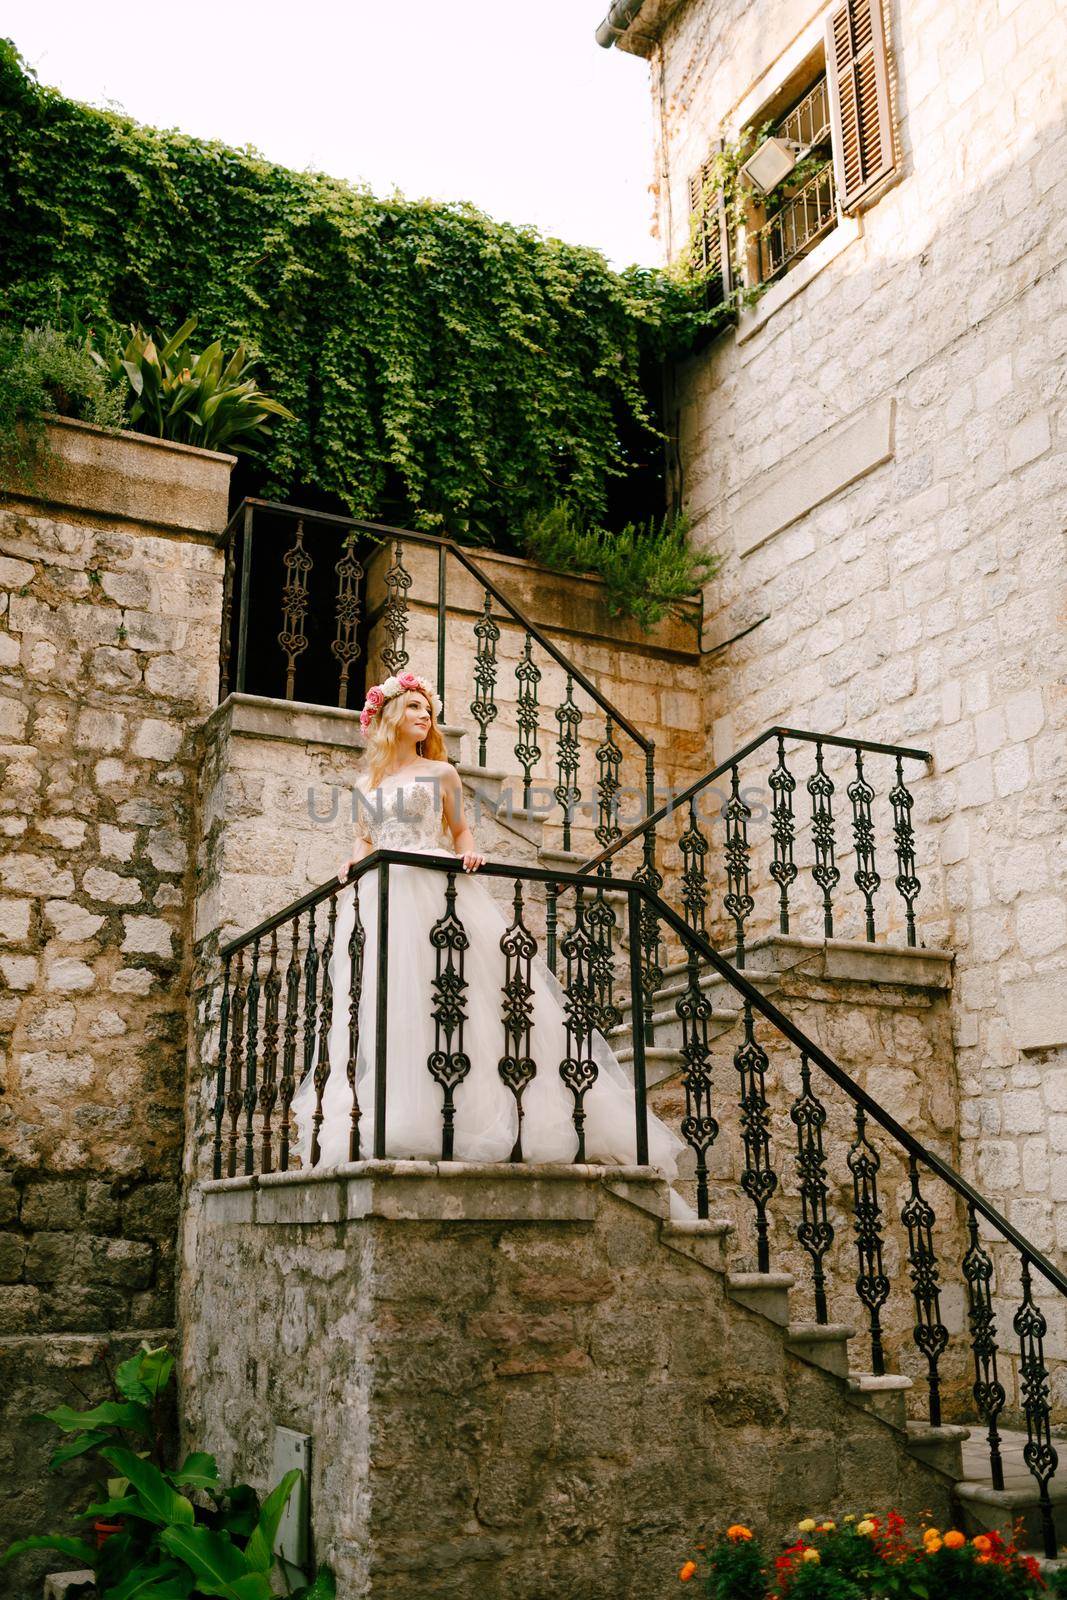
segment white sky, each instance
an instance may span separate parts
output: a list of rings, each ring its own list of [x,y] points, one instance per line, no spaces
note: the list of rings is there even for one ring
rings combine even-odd
[[[639,58],[599,48],[593,35],[609,0],[265,0],[240,6],[221,0],[187,0],[179,6],[96,0],[4,0],[0,25],[44,82],[81,101],[116,107],[142,122],[257,148],[274,161],[367,183],[375,193],[469,200],[497,219],[533,224],[543,232],[602,249],[615,266],[660,261],[659,246],[650,238],[652,129],[646,66]]]

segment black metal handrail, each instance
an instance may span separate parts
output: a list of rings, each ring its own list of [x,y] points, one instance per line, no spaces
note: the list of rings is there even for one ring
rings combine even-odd
[[[929,1421],[935,1427],[943,1420],[939,1365],[951,1337],[941,1317],[941,1271],[934,1245],[935,1212],[920,1189],[923,1175],[939,1179],[965,1210],[968,1244],[962,1258],[975,1379],[971,1394],[987,1431],[993,1487],[1004,1487],[998,1422],[1008,1397],[998,1375],[993,1260],[978,1234],[980,1220],[1018,1254],[1022,1300],[1011,1325],[1017,1335],[1021,1403],[1028,1431],[1024,1459],[1037,1484],[1046,1550],[1056,1551],[1049,1483],[1057,1468],[1044,1346],[1047,1323],[1033,1296],[1032,1268],[1065,1297],[1067,1277],[959,1173],[894,1118],[840,1065],[643,881],[489,862],[480,871],[515,882],[515,920],[500,942],[509,973],[503,991],[501,1077],[516,1098],[519,1130],[511,1160],[522,1160],[522,1093],[537,1071],[530,1049],[531,961],[538,944],[523,920],[522,882],[544,884],[548,903],[546,956],[554,972],[556,913],[560,892],[574,891],[574,927],[558,944],[566,959],[567,1059],[559,1063],[560,1076],[573,1093],[578,1162],[585,1160],[583,1097],[597,1078],[589,1041],[621,1015],[613,1001],[613,916],[607,894],[625,895],[630,936],[629,973],[633,1001],[644,983],[637,935],[643,910],[671,929],[687,953],[687,987],[674,1006],[683,1028],[684,1139],[695,1153],[698,1215],[709,1216],[709,1152],[720,1130],[713,1106],[708,1024],[712,1008],[700,982],[701,968],[711,968],[739,998],[742,1041],[733,1055],[740,1082],[740,1120],[744,1157],[738,1188],[753,1206],[758,1271],[770,1271],[770,1205],[780,1185],[773,1161],[767,1079],[770,1059],[754,1034],[757,1015],[800,1053],[801,1089],[791,1106],[802,1217],[795,1240],[810,1259],[816,1323],[829,1323],[824,1258],[834,1242],[823,1135],[829,1116],[811,1082],[812,1064],[851,1102],[856,1130],[846,1160],[852,1178],[857,1295],[868,1316],[872,1371],[886,1371],[881,1312],[892,1291],[883,1255],[886,1220],[877,1182],[882,1160],[867,1133],[873,1123],[905,1156],[910,1193],[900,1212],[915,1315],[913,1340],[927,1362]],[[331,1070],[326,1040],[334,1010],[331,963],[341,883],[332,879],[221,948],[223,974],[214,1114],[214,1174],[222,1176],[224,1114],[230,1113],[227,1172],[236,1174],[241,1115],[245,1117],[244,1172],[255,1172],[255,1117],[262,1116],[263,1171],[271,1171],[280,1034],[283,1060],[281,1168],[289,1163],[289,1112],[295,1080],[298,1032],[302,1032],[303,1075],[312,1076],[316,1094],[309,1159],[317,1164],[324,1088]],[[374,1156],[386,1155],[389,870],[393,865],[446,874],[446,913],[426,933],[438,955],[434,1017],[437,1044],[426,1066],[442,1090],[442,1159],[453,1159],[454,1089],[471,1068],[463,1049],[463,953],[469,944],[456,911],[455,885],[461,859],[386,849],[372,852],[349,873],[350,884],[377,870],[379,930],[376,984]],[[363,939],[358,892],[349,949],[349,1080],[353,1100],[349,1159],[360,1157],[356,1074]],[[641,1027],[632,1027],[635,1143],[640,1164],[648,1158],[645,1054]],[[328,899],[330,910],[321,952],[316,943],[314,909]],[[290,926],[292,958],[283,975],[279,932]],[[596,921],[582,907],[586,893],[607,913]],[[301,948],[301,918],[309,927]],[[266,946],[268,971],[260,975]]]

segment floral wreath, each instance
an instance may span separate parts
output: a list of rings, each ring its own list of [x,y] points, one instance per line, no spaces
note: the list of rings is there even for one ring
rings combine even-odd
[[[413,691],[421,692],[432,706],[436,719],[441,716],[443,709],[441,698],[425,679],[409,671],[405,671],[397,675],[390,676],[380,684],[367,689],[364,706],[360,713],[360,724],[362,731],[366,733],[372,719],[386,703],[402,694]]]

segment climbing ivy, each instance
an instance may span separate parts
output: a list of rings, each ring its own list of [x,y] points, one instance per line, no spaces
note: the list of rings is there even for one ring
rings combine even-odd
[[[286,170],[254,152],[139,125],[124,116],[76,104],[36,82],[10,42],[0,44],[0,316],[25,323],[56,319],[57,309],[92,320],[172,328],[195,314],[203,340],[246,341],[259,353],[261,384],[296,415],[278,425],[251,487],[272,497],[297,499],[490,542],[518,538],[524,517],[563,501],[593,526],[659,510],[661,440],[656,430],[659,361],[687,349],[709,320],[696,283],[645,268],[614,273],[596,251],[542,238],[531,229],[495,223],[469,206],[381,198],[328,176]]]

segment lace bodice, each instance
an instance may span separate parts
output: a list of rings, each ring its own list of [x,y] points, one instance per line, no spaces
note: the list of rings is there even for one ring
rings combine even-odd
[[[415,778],[397,783],[388,782],[364,794],[357,790],[356,830],[367,835],[373,847],[416,851],[446,849],[442,831],[441,812],[442,795],[440,782],[429,777]]]

